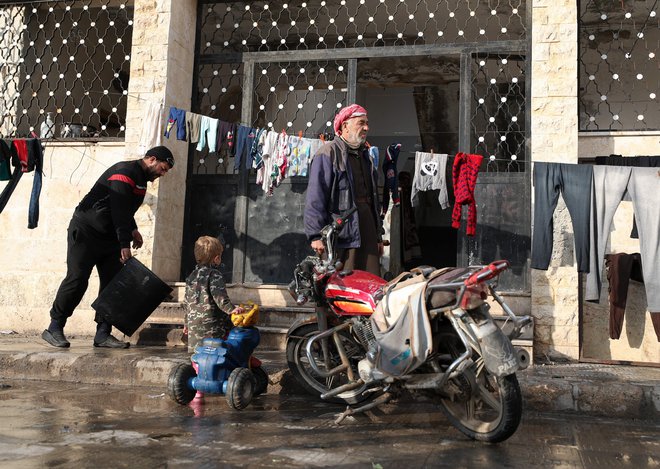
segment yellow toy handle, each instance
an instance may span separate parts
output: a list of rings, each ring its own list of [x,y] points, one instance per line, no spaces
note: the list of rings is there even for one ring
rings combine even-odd
[[[244,312],[240,314],[232,313],[231,316],[231,320],[235,327],[247,327],[254,326],[258,322],[259,316],[259,306],[251,301],[246,305],[241,304],[240,307],[244,309]]]

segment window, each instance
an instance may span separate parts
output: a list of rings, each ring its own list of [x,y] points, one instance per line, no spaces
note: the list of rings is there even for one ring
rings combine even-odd
[[[0,79],[4,85],[0,96],[0,137],[29,136],[32,132],[43,138],[71,139],[100,138],[123,138],[125,134],[125,120],[130,66],[133,18],[133,1],[83,0],[69,1],[26,2],[6,4],[0,7]],[[43,123],[53,124],[43,128]]]
[[[660,45],[660,31],[656,0],[621,1],[581,0],[579,4],[580,11],[579,26],[579,114],[581,131],[629,131],[660,130],[660,107],[656,101],[660,76],[656,54]]]

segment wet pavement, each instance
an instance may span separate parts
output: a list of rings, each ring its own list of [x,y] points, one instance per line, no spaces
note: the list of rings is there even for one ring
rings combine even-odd
[[[612,419],[575,414],[525,412],[519,431],[506,442],[496,445],[473,442],[451,427],[441,412],[431,403],[391,404],[348,419],[341,425],[335,425],[332,420],[343,410],[342,406],[324,403],[303,395],[289,396],[271,393],[258,397],[243,412],[230,409],[222,396],[207,396],[201,406],[180,406],[169,399],[162,387],[125,386],[36,381],[1,380],[0,388],[0,466],[13,468],[128,467],[136,468],[207,467],[363,467],[367,468],[422,467],[482,468],[660,468],[660,423],[656,420]]]

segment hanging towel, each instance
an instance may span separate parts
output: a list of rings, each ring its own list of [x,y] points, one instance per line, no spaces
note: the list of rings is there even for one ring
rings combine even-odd
[[[162,103],[158,102],[148,102],[146,107],[145,107],[138,147],[140,154],[144,155],[148,149],[161,145],[161,134],[160,130],[162,127]]]

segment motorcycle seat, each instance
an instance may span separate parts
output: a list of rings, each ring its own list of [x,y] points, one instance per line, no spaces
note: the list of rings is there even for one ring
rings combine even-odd
[[[433,309],[443,307],[455,303],[456,299],[456,288],[444,290],[442,289],[431,290],[431,294],[427,297],[427,309]],[[455,282],[455,281],[469,272],[469,269],[463,268],[448,268],[445,272],[441,273],[430,280],[427,287],[438,286],[443,284]]]

